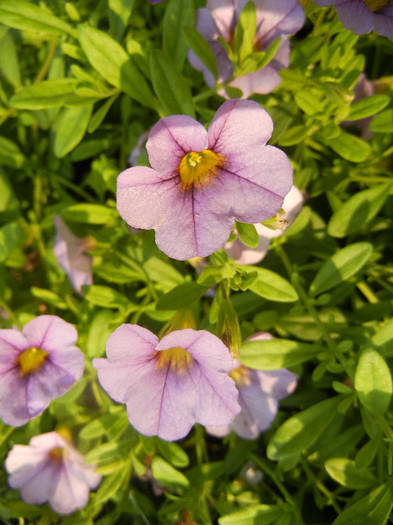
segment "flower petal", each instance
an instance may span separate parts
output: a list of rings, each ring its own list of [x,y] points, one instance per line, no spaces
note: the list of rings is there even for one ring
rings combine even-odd
[[[288,36],[294,34],[303,26],[305,19],[304,11],[297,0],[255,0],[257,19],[257,33],[256,37],[260,39],[267,45],[275,39],[279,37]]]
[[[338,17],[345,27],[351,30],[356,34],[360,34],[369,33],[373,28],[374,14],[362,0],[344,0],[342,1],[336,1],[334,5],[336,9]]]
[[[155,348],[158,342],[158,338],[153,333],[146,329],[137,325],[123,324],[113,332],[107,341],[106,350],[106,354],[110,361],[119,361],[123,363],[142,362],[149,358],[154,354]]]
[[[0,374],[0,414],[3,421],[8,425],[18,427],[25,424],[31,417],[27,409],[27,382],[25,378],[20,378],[16,368]]]
[[[29,345],[38,347],[48,351],[64,348],[70,345],[74,345],[78,337],[75,327],[69,323],[56,316],[50,315],[41,315],[28,323],[24,328],[22,332],[25,337],[27,338]]]

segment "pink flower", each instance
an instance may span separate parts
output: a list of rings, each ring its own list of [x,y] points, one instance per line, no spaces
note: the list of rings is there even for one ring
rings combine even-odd
[[[280,85],[281,79],[277,72],[289,65],[290,44],[287,37],[297,32],[304,24],[304,12],[297,0],[253,0],[256,10],[257,26],[253,52],[265,51],[273,41],[281,36],[282,40],[273,59],[264,67],[252,73],[233,78],[234,68],[226,52],[218,39],[220,35],[233,49],[235,29],[241,12],[248,0],[208,0],[205,8],[197,9],[197,17],[196,28],[208,42],[216,58],[219,76],[218,83],[227,82],[230,87],[234,87],[242,90],[243,98],[247,98],[253,93],[267,94]],[[187,57],[194,68],[203,72],[206,82],[210,87],[214,87],[215,80],[213,75],[191,50]],[[224,89],[219,93],[225,96]]]
[[[173,258],[182,260],[197,256],[204,257],[223,247],[231,232],[235,218],[242,222],[251,223],[260,222],[274,215],[281,207],[285,196],[292,186],[292,170],[289,160],[281,150],[266,144],[272,133],[273,125],[270,117],[257,102],[233,99],[224,103],[219,109],[208,130],[189,116],[177,115],[163,118],[152,128],[146,146],[152,168],[138,166],[127,169],[119,175],[117,183],[117,208],[123,219],[133,228],[156,229],[156,243],[161,250]]]
[[[69,443],[56,432],[50,432],[33,437],[28,445],[15,445],[9,453],[5,462],[5,467],[9,474],[9,485],[14,489],[20,490],[22,498],[28,504],[41,504],[48,502],[55,512],[62,515],[70,514],[77,509],[85,507],[89,497],[89,490],[97,487],[102,477],[94,473],[94,467],[87,464],[81,454]]]
[[[240,264],[251,265],[256,264],[262,260],[267,254],[271,239],[278,237],[285,231],[279,229],[273,230],[261,224],[255,224],[256,229],[260,237],[259,245],[255,248],[251,248],[244,245],[239,238],[232,242],[226,244],[224,248],[227,253],[236,263]],[[304,197],[302,193],[297,187],[293,186],[285,198],[283,204],[283,208],[286,213],[286,220],[291,224],[303,206],[304,201]]]
[[[285,369],[270,371],[253,370],[238,363],[238,367],[231,372],[231,377],[235,380],[239,393],[239,402],[241,410],[230,425],[210,427],[207,429],[209,433],[218,437],[222,437],[229,434],[232,429],[241,437],[247,439],[256,439],[261,432],[267,430],[276,417],[278,410],[278,401],[290,395],[295,389],[297,385],[298,376]],[[246,341],[273,339],[269,333],[256,333]]]
[[[56,316],[44,315],[31,320],[25,327],[22,332],[16,329],[0,329],[0,416],[6,424],[17,427],[23,425],[32,418],[36,417],[46,409],[51,400],[62,396],[82,376],[84,369],[84,355],[74,344],[77,339],[76,329],[70,324]]]
[[[349,29],[358,35],[368,33],[373,29],[378,33],[387,37],[393,41],[393,0],[314,0],[317,5],[322,6],[328,6],[333,4],[337,12],[339,18],[345,27]]]
[[[130,423],[141,433],[149,436],[156,435],[165,440],[176,440],[185,437],[195,422],[205,425],[218,425],[229,424],[240,409],[237,400],[238,394],[233,380],[227,374],[233,367],[233,361],[228,349],[216,336],[204,330],[198,331],[187,329],[171,332],[160,340],[151,332],[137,325],[123,324],[107,340],[107,359],[95,358],[92,365],[98,370],[98,378],[101,385],[114,400],[126,404]]]
[[[92,262],[92,257],[84,253],[93,247],[91,238],[80,238],[74,235],[58,214],[54,219],[56,231],[56,236],[53,250],[57,260],[62,269],[66,272],[68,278],[74,289],[80,293],[82,285],[91,285],[93,281],[91,272]]]

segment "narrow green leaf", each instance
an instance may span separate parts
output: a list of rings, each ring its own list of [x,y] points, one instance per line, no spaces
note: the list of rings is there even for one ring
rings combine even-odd
[[[253,45],[255,38],[257,22],[256,17],[256,11],[255,4],[250,0],[244,6],[239,16],[235,29],[235,50],[240,64],[245,60],[247,56],[251,55],[253,50]]]
[[[83,138],[87,129],[90,119],[92,111],[92,105],[87,105],[85,106],[64,108],[61,113],[57,122],[54,145],[54,152],[57,157],[61,158],[65,156],[76,147]]]
[[[175,489],[185,489],[189,488],[190,484],[188,479],[181,473],[160,457],[156,456],[153,460],[151,467],[153,476],[155,480],[159,482],[163,486]]]
[[[213,286],[222,280],[223,278],[221,270],[217,267],[209,266],[204,268],[198,278],[197,283],[203,286]]]
[[[154,90],[164,109],[166,115],[181,114],[186,114],[195,117],[195,112],[190,89],[177,69],[173,61],[169,58],[160,50],[153,50],[151,57],[151,71]]]
[[[331,218],[328,224],[328,232],[332,237],[341,238],[345,237],[355,232],[359,231],[375,217],[385,202],[389,195],[389,190],[392,184],[382,184],[373,188],[359,192],[354,195],[342,205],[338,209]]]
[[[68,308],[67,304],[63,301],[61,299],[57,294],[52,291],[45,289],[32,286],[30,290],[32,295],[45,303],[51,304],[60,309],[64,310]]]
[[[202,35],[192,27],[186,26],[183,31],[186,40],[191,49],[195,54],[213,75],[216,80],[218,76],[218,72],[216,59],[209,45]]]
[[[0,40],[0,70],[5,78],[17,89],[21,86],[21,79],[20,70],[17,52],[13,37],[10,31],[7,31],[4,36]]]
[[[44,109],[66,105],[80,104],[84,99],[75,93],[79,81],[71,78],[60,78],[62,79],[49,80],[38,83],[25,88],[21,91],[13,96],[10,102],[10,105],[19,109],[35,110]]]
[[[25,158],[17,145],[13,142],[7,138],[0,136],[0,165],[1,165],[13,168],[18,168],[22,166],[24,162]]]
[[[79,25],[78,30],[80,44],[90,63],[110,84],[120,89],[132,98],[151,108],[156,109],[156,102],[148,84],[145,79],[133,63],[128,55],[121,45],[108,35],[102,31],[86,25]]]
[[[16,3],[8,0],[0,0],[0,19],[2,24],[24,31],[32,31],[56,35],[69,34],[74,35],[74,30],[70,25],[48,12],[49,11],[24,0],[18,0]]]
[[[249,269],[249,271],[256,271],[258,274],[258,279],[249,289],[256,294],[268,300],[280,302],[295,302],[298,298],[296,291],[288,281],[276,273],[266,269],[253,266],[244,266],[243,269]]]
[[[258,246],[260,238],[258,233],[254,225],[252,224],[243,223],[236,221],[236,229],[240,239],[242,243],[251,248],[254,248]]]
[[[246,366],[254,369],[267,370],[275,370],[281,368],[292,367],[308,360],[315,358],[317,354],[321,352],[321,347],[305,343],[300,343],[292,340],[280,339],[273,339],[269,340],[263,340],[244,342],[240,349],[240,362]]]
[[[360,470],[355,467],[355,463],[353,460],[345,458],[332,458],[327,460],[324,465],[330,477],[342,485],[350,488],[357,489],[367,488],[375,486],[377,483],[377,478],[369,471],[365,469]]]
[[[388,105],[390,100],[389,96],[381,94],[378,94],[370,96],[361,99],[351,104],[349,113],[345,120],[357,120],[373,116],[379,112],[383,109]]]
[[[101,124],[105,118],[111,107],[119,95],[114,95],[104,102],[97,110],[93,115],[90,121],[88,128],[88,133],[93,133]]]
[[[115,40],[120,41],[124,33],[128,23],[135,0],[108,0],[109,16],[109,25],[110,29],[109,33]]]
[[[374,117],[370,123],[369,128],[371,131],[379,133],[393,133],[393,108],[389,108],[380,113]]]
[[[340,250],[324,263],[318,272],[310,286],[309,294],[313,297],[333,287],[350,278],[363,268],[370,258],[373,251],[372,245],[366,242],[359,242],[348,246]]]
[[[165,459],[169,461],[173,466],[181,468],[186,468],[189,464],[189,458],[187,454],[179,444],[172,442],[164,441],[161,439],[157,439],[157,447],[159,451]]]
[[[324,105],[321,99],[321,94],[320,92],[317,94],[311,90],[299,90],[294,93],[294,98],[296,103],[301,110],[308,115],[314,115],[319,113],[324,110]]]
[[[288,505],[285,504],[275,505],[255,504],[257,505],[249,505],[245,508],[227,515],[220,517],[218,520],[219,525],[269,525],[275,523],[279,523],[278,521],[284,514],[288,514]]]
[[[106,224],[115,222],[118,217],[117,211],[113,208],[111,208],[98,204],[81,203],[71,205],[61,210],[61,215],[66,221],[93,224]]]
[[[208,286],[201,286],[196,283],[184,283],[176,287],[159,299],[156,305],[156,310],[177,310],[189,305],[200,298],[208,290]]]
[[[90,285],[84,295],[86,300],[95,305],[104,307],[109,308],[118,308],[127,307],[133,304],[128,301],[126,297],[116,290],[106,286],[98,285]]]
[[[163,50],[166,56],[170,57],[178,70],[181,70],[187,54],[187,42],[183,31],[185,27],[194,25],[194,18],[195,18],[192,0],[169,0],[166,6],[163,23]]]
[[[268,458],[272,460],[285,460],[285,459],[298,456],[309,449],[322,434],[329,425],[337,411],[337,407],[342,400],[342,396],[336,396],[318,403],[307,409],[291,417],[282,424],[275,433],[268,444],[267,453]]]
[[[10,223],[0,228],[0,263],[6,261],[13,250],[21,239],[22,232],[20,227],[18,223]]]
[[[373,415],[382,416],[388,408],[391,401],[393,391],[392,378],[389,368],[383,357],[375,350],[370,348],[362,352],[359,359],[355,374],[355,389],[360,401]]]
[[[117,470],[105,478],[101,483],[99,487],[95,496],[95,500],[98,504],[106,501],[112,497],[120,488],[126,476],[127,476],[128,470],[125,465],[121,465]]]
[[[371,150],[369,144],[360,138],[350,134],[340,131],[339,135],[333,138],[325,139],[324,142],[334,150],[339,155],[346,160],[353,162],[363,162],[369,157]]]

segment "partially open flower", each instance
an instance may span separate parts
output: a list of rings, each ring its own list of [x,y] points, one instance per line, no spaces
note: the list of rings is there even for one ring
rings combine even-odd
[[[146,146],[152,168],[137,166],[126,170],[119,175],[117,183],[117,208],[123,219],[132,227],[156,230],[156,243],[161,250],[173,258],[182,260],[197,256],[204,257],[223,247],[231,232],[235,218],[246,223],[260,222],[273,216],[281,207],[285,196],[292,186],[292,169],[289,160],[281,150],[266,144],[271,135],[273,127],[272,120],[257,102],[234,99],[223,103],[207,130],[190,116],[176,115],[161,119],[151,130]]]
[[[42,315],[29,322],[24,328],[22,332],[16,329],[0,329],[0,416],[6,424],[17,427],[22,425],[43,412],[52,400],[64,395],[82,375],[84,370],[84,354],[74,345],[77,339],[77,333],[75,327],[56,316]]]
[[[54,511],[62,515],[66,515],[86,506],[89,496],[89,490],[97,487],[101,479],[99,475],[94,473],[94,467],[87,464],[81,454],[68,442],[56,432],[50,432],[33,437],[28,445],[15,445],[9,453],[5,462],[5,467],[9,474],[9,485],[14,489],[20,490],[22,498],[26,503],[38,505],[48,502]]]
[[[98,371],[98,378],[101,385],[114,400],[126,404],[130,423],[140,432],[148,436],[156,435],[166,440],[176,440],[186,436],[195,422],[205,425],[216,425],[229,424],[240,409],[237,400],[238,395],[234,381],[227,375],[233,367],[233,360],[227,348],[215,335],[203,330],[199,331],[188,329],[173,331],[160,340],[148,330],[137,325],[123,324],[107,340],[107,359],[97,358],[93,360],[93,365]]]
[[[243,98],[247,98],[253,93],[265,94],[270,92],[280,84],[281,80],[278,71],[289,66],[290,43],[287,37],[297,32],[304,24],[304,12],[297,0],[253,0],[256,10],[256,33],[253,48],[255,52],[265,51],[274,40],[281,36],[282,40],[272,60],[264,67],[254,72],[233,78],[234,68],[227,54],[219,40],[221,36],[233,50],[234,45],[235,29],[241,12],[248,0],[208,0],[205,8],[197,9],[197,19],[196,28],[208,42],[216,58],[219,76],[218,83],[227,82],[230,87],[241,89]],[[194,53],[190,50],[188,57],[191,64],[194,68],[203,72],[206,82],[210,87],[214,87],[215,80],[213,75]],[[225,96],[224,90],[219,93]]]
[[[247,439],[255,439],[263,431],[267,430],[276,417],[278,410],[278,401],[290,395],[296,389],[298,376],[285,369],[269,371],[253,370],[238,363],[238,367],[233,370],[230,374],[234,380],[239,391],[239,402],[241,410],[230,425],[209,427],[207,432],[218,437],[223,437],[233,430],[241,437]],[[256,333],[246,341],[264,340],[273,338],[269,333]]]
[[[373,29],[378,33],[393,40],[393,0],[314,0],[317,5],[324,6],[334,5],[338,16],[344,26],[359,35],[368,33]]]

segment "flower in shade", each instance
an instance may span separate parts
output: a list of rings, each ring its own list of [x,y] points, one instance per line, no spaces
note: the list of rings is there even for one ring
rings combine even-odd
[[[82,376],[84,369],[84,354],[74,345],[77,339],[77,332],[74,326],[64,321],[57,316],[43,315],[32,320],[25,326],[22,332],[16,329],[0,329],[0,416],[6,424],[17,427],[22,425],[43,412],[52,400],[62,396]]]
[[[93,281],[91,272],[92,262],[92,257],[84,253],[92,248],[92,238],[82,238],[75,236],[67,226],[60,216],[55,216],[54,220],[56,231],[56,235],[53,250],[59,264],[66,273],[71,284],[76,291],[81,292],[82,285],[91,285]]]
[[[239,238],[232,242],[226,244],[224,248],[230,257],[234,259],[236,263],[249,265],[256,264],[264,258],[268,250],[271,239],[279,237],[286,229],[272,229],[261,224],[254,224],[259,235],[259,245],[255,248],[251,248],[244,245]],[[303,206],[304,196],[297,187],[293,186],[287,195],[284,200],[283,207],[286,213],[286,220],[291,224]]]
[[[298,376],[285,369],[265,371],[251,369],[239,364],[230,374],[235,381],[239,394],[239,403],[242,409],[236,416],[231,424],[219,427],[208,427],[208,432],[218,437],[223,437],[233,430],[241,437],[247,439],[255,439],[263,431],[267,430],[276,417],[278,410],[278,401],[290,395],[295,389],[297,385]],[[269,333],[258,333],[247,339],[247,341],[274,339]]]
[[[95,358],[92,365],[98,370],[98,377],[100,384],[115,401],[126,403],[129,421],[140,433],[151,436],[156,435],[165,440],[176,440],[186,436],[195,422],[205,425],[228,425],[240,409],[237,401],[238,395],[234,381],[227,375],[233,367],[233,361],[228,349],[215,335],[203,330],[185,329],[171,332],[160,340],[148,330],[137,325],[123,324],[108,338],[106,350],[107,358]]]
[[[337,12],[338,17],[346,28],[359,35],[368,33],[373,29],[378,33],[387,37],[393,41],[393,0],[314,0],[317,5],[322,6],[328,6],[333,4]]]
[[[224,103],[217,112],[207,131],[202,125],[189,116],[175,115],[161,119],[151,130],[146,146],[152,168],[141,166],[129,168],[119,175],[117,183],[117,208],[123,219],[133,228],[156,229],[156,243],[161,250],[173,258],[182,260],[197,256],[206,256],[223,247],[231,232],[235,218],[242,222],[251,223],[261,222],[273,216],[281,207],[285,196],[292,186],[292,168],[287,156],[280,150],[266,144],[272,134],[273,124],[269,115],[257,102],[234,99]]]
[[[290,43],[287,37],[295,33],[303,26],[305,18],[303,10],[297,0],[253,0],[256,11],[256,33],[253,45],[253,52],[264,52],[273,41],[281,36],[282,40],[272,60],[264,67],[254,72],[233,78],[234,70],[233,65],[219,40],[220,36],[234,49],[235,30],[240,14],[248,0],[208,0],[205,8],[197,9],[197,17],[196,28],[209,44],[216,58],[219,83],[227,82],[229,86],[242,90],[243,97],[247,98],[253,93],[265,94],[270,92],[280,84],[281,80],[278,71],[289,66]],[[203,72],[206,83],[213,88],[215,84],[214,76],[193,52],[189,51],[188,58],[193,67]]]
[[[41,504],[48,502],[54,511],[62,515],[70,514],[77,509],[82,508],[87,504],[89,496],[89,490],[97,487],[100,482],[101,478],[98,474],[94,473],[94,467],[86,463],[82,455],[68,442],[56,432],[50,432],[33,437],[28,445],[15,445],[9,453],[5,462],[6,469],[10,475],[8,481],[11,488],[20,490],[22,498],[28,504]]]

